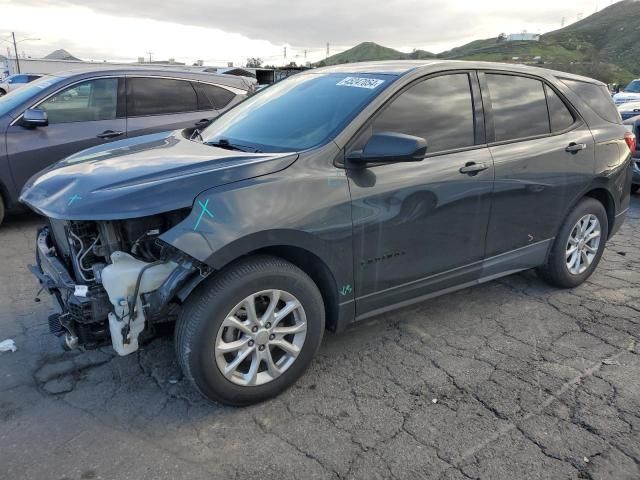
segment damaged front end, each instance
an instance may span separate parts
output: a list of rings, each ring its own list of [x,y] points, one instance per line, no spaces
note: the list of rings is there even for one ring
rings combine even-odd
[[[60,311],[49,318],[51,332],[62,337],[67,348],[79,346],[94,348],[110,343],[119,355],[126,355],[137,350],[140,342],[155,335],[157,324],[175,320],[182,300],[208,272],[206,266],[159,239],[160,235],[182,221],[189,213],[189,208],[172,212],[127,220],[101,221],[73,221],[49,219],[48,225],[40,229],[37,236],[36,251],[37,266],[29,266],[45,289],[56,298]]]

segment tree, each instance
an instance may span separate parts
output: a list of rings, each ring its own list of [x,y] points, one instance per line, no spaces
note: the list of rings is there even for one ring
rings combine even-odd
[[[506,41],[507,37],[508,36],[504,33],[500,33],[497,38],[498,43],[499,42]]]
[[[253,68],[258,68],[262,66],[263,61],[261,58],[257,57],[246,58],[246,67]]]

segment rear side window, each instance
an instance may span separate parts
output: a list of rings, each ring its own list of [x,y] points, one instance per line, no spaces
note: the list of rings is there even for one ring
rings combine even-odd
[[[197,93],[198,109],[202,110],[221,109],[228,105],[235,96],[234,93],[224,88],[209,84],[199,83],[194,83],[193,85]]]
[[[547,98],[547,101],[552,132],[557,132],[562,131],[570,127],[575,121],[574,116],[554,90],[545,84],[545,90]]]
[[[495,141],[505,141],[542,135],[550,133],[549,119],[545,94],[542,81],[530,78],[512,75],[492,74],[486,74],[493,113],[495,136]]]
[[[396,132],[426,138],[428,147],[427,153],[435,153],[441,151],[462,148],[474,145],[474,123],[473,104],[468,73],[439,76],[422,81],[399,95],[373,122],[373,133],[384,132]]]
[[[189,81],[155,78],[127,78],[127,116],[141,116],[189,112],[198,110],[197,94]]]
[[[612,123],[622,123],[621,118],[605,85],[599,85],[575,80],[561,79],[572,91],[586,103],[603,119]]]

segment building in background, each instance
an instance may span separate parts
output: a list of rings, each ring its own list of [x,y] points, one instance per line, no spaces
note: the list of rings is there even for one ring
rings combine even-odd
[[[532,33],[522,32],[523,33],[509,34],[506,39],[508,41],[538,41],[540,40],[540,36],[541,35]]]

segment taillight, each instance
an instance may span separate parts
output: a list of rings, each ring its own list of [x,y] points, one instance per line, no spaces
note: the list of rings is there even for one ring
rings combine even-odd
[[[624,139],[629,149],[632,153],[635,152],[636,148],[636,137],[634,133],[630,132],[625,132],[624,137]]]

